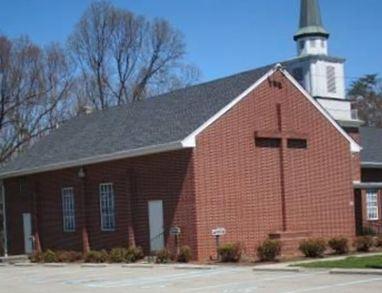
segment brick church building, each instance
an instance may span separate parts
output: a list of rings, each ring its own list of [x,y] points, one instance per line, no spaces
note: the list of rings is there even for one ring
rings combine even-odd
[[[382,232],[381,225],[382,152],[379,148],[382,141],[382,130],[362,127],[349,100],[345,99],[344,59],[328,55],[328,32],[323,28],[317,0],[302,0],[300,26],[294,37],[299,52],[296,58],[172,92],[131,104],[82,115],[65,123],[1,168],[3,222],[6,253],[12,254],[31,253],[35,250],[60,249],[87,251],[91,249],[108,249],[128,244],[142,246],[146,254],[166,247],[174,249],[174,237],[169,231],[174,227],[180,227],[180,245],[190,245],[196,259],[203,260],[215,255],[215,240],[210,231],[219,227],[225,228],[226,234],[221,237],[221,243],[242,241],[248,254],[253,254],[257,245],[268,237],[282,239],[285,254],[296,250],[298,241],[306,237],[330,237],[342,235],[351,238],[368,225]]]

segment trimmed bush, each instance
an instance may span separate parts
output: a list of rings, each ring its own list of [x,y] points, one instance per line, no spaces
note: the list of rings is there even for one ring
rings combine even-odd
[[[322,257],[326,249],[326,242],[324,239],[320,238],[310,238],[312,239],[307,239],[300,242],[299,249],[306,257],[311,257],[315,258],[318,257]]]
[[[81,252],[73,251],[57,251],[56,254],[59,262],[67,263],[78,262],[82,260],[83,258],[83,256]]]
[[[178,256],[177,259],[178,262],[187,263],[192,259],[192,251],[190,247],[185,245],[180,248],[180,251]]]
[[[382,247],[382,236],[378,236],[375,240],[375,246],[378,247]]]
[[[126,261],[129,262],[135,262],[144,258],[143,248],[135,246],[132,246],[128,248],[127,253],[127,257]]]
[[[259,257],[260,261],[273,261],[277,258],[276,257],[280,255],[281,251],[281,244],[279,240],[266,239],[257,249],[257,256]]]
[[[360,252],[368,252],[372,246],[373,244],[373,240],[372,236],[358,236],[354,242],[354,245],[357,251]]]
[[[337,237],[330,239],[328,242],[329,247],[336,252],[334,253],[340,255],[342,254],[346,254],[349,250],[348,243],[348,239],[344,237]]]
[[[47,249],[49,250],[47,250],[43,253],[42,258],[43,262],[48,263],[54,263],[59,261],[57,256],[56,253],[51,250]]]
[[[156,263],[169,263],[171,260],[171,255],[169,251],[165,248],[161,250],[159,250],[156,254]]]
[[[128,249],[124,248],[113,248],[110,252],[109,257],[109,261],[114,263],[118,263],[127,262],[128,260]]]
[[[243,249],[242,250],[242,245],[239,243],[231,243],[220,246],[218,249],[218,254],[221,262],[236,262],[240,261]]]
[[[85,262],[90,263],[103,263],[108,261],[109,257],[109,256],[106,250],[102,250],[100,251],[90,251],[86,254],[85,258]]]

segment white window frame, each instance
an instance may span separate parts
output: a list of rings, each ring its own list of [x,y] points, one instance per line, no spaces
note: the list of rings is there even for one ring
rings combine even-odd
[[[66,232],[75,232],[76,228],[75,209],[75,204],[74,191],[73,187],[66,187],[61,189],[62,208],[63,222],[63,231]]]
[[[116,224],[115,217],[115,211],[114,188],[113,183],[101,183],[99,186],[99,195],[100,213],[101,227],[101,231],[115,231]]]
[[[369,189],[367,190],[366,191],[366,205],[367,219],[371,221],[379,220],[378,198],[378,190],[376,189]]]

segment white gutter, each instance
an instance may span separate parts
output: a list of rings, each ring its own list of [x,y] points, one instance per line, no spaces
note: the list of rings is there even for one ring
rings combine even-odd
[[[361,162],[361,166],[364,167],[370,168],[374,168],[379,169],[377,168],[382,168],[382,162],[369,162],[365,161],[367,162]]]
[[[353,184],[354,188],[365,188],[363,189],[370,188],[382,188],[382,182],[364,182],[354,181]]]
[[[3,224],[2,222],[3,228],[3,241],[4,257],[8,257],[8,246],[7,229],[6,210],[5,193],[5,189],[3,181],[1,179],[0,183],[1,187],[0,188],[0,196],[2,204],[2,210]]]
[[[146,147],[138,148],[133,150],[123,151],[102,155],[95,156],[81,159],[46,165],[41,167],[29,168],[19,170],[15,171],[7,172],[0,174],[0,179],[5,179],[7,178],[21,176],[62,169],[66,168],[77,167],[92,164],[106,162],[116,160],[147,155],[176,150],[184,149],[191,146],[185,146],[182,142],[178,141],[176,142],[172,142],[167,144],[163,144]]]

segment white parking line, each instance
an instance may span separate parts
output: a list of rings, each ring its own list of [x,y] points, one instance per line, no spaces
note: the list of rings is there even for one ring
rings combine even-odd
[[[237,273],[242,272],[248,270],[234,268],[234,269],[215,270],[207,271],[200,271],[200,270],[192,272],[188,272],[179,274],[172,274],[163,276],[153,277],[136,278],[131,280],[118,281],[100,282],[94,282],[96,283],[86,285],[87,287],[96,288],[110,288],[136,286],[144,286],[156,284],[168,285],[172,283],[170,282],[181,280],[186,280],[196,278],[203,278],[224,273],[222,272]]]
[[[327,272],[317,272],[313,273],[303,273],[285,274],[275,277],[269,277],[262,279],[257,279],[249,281],[245,281],[229,283],[226,283],[215,285],[200,287],[191,288],[183,291],[188,292],[198,292],[206,291],[209,289],[214,289],[230,287],[237,286],[235,285],[240,286],[244,284],[249,284],[254,286],[255,284],[266,281],[273,281],[293,278],[293,280],[298,280],[316,276],[322,274],[327,274]],[[256,287],[252,287],[251,291],[252,290]]]
[[[286,293],[307,292],[324,290],[337,288],[340,287],[346,287],[354,285],[358,285],[381,281],[382,283],[382,278],[370,278],[370,279],[355,281],[339,283],[334,284],[307,288],[306,289],[302,289],[290,291],[283,292]]]

